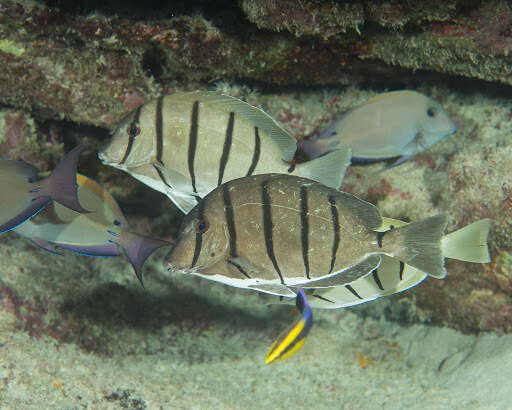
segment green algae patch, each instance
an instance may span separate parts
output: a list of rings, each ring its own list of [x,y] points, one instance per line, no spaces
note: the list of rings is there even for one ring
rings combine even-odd
[[[25,53],[25,48],[21,46],[19,46],[14,42],[8,39],[1,39],[0,42],[0,51],[4,52],[5,53],[11,54],[17,57],[18,57]]]

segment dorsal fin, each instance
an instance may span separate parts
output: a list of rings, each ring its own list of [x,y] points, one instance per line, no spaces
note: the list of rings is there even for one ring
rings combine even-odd
[[[287,132],[269,115],[262,110],[236,98],[225,95],[221,95],[210,92],[192,92],[194,93],[187,93],[191,95],[196,94],[200,101],[211,106],[216,105],[229,112],[233,112],[237,115],[249,121],[263,133],[269,136],[273,142],[278,146],[284,161],[289,162],[293,160],[297,147],[297,140]]]
[[[335,196],[335,202],[348,209],[370,228],[373,230],[378,230],[382,225],[382,217],[378,208],[372,204],[346,192],[338,192]]]

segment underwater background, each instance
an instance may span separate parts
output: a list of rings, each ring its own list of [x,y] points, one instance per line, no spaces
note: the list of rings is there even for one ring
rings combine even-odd
[[[0,158],[22,159],[44,170],[52,170],[66,151],[87,141],[91,148],[81,157],[79,170],[102,184],[116,198],[134,230],[173,241],[183,216],[166,197],[118,170],[102,165],[96,155],[124,115],[143,103],[162,94],[191,90],[209,90],[234,96],[265,110],[298,139],[317,134],[341,113],[382,92],[413,88],[440,102],[458,126],[457,132],[408,162],[384,171],[382,163],[350,167],[341,188],[378,206],[383,215],[412,222],[444,211],[449,213],[448,233],[484,217],[494,220],[489,239],[492,263],[481,265],[448,260],[445,280],[428,278],[414,289],[352,308],[315,312],[315,326],[302,350],[286,361],[265,366],[266,349],[296,314],[293,306],[268,305],[258,294],[196,278],[170,274],[161,265],[166,250],[156,251],[144,266],[144,289],[140,286],[126,258],[92,258],[69,253],[55,257],[13,233],[0,235],[0,408],[246,408],[508,408],[512,398],[512,166],[512,6],[507,1],[366,1],[352,2],[272,0],[206,1],[0,1]]]

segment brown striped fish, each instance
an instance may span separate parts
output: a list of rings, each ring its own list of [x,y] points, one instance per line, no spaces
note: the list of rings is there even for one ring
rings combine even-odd
[[[382,264],[382,254],[395,258],[438,279],[446,275],[441,241],[447,222],[447,216],[443,214],[382,232],[383,219],[377,207],[350,194],[338,191],[308,179],[282,174],[264,174],[234,180],[221,185],[209,194],[185,217],[176,243],[167,256],[165,263],[168,270],[196,275],[237,287],[252,289],[281,296],[296,297],[292,288],[326,288],[349,284],[371,273]]]
[[[391,258],[386,255],[381,255],[382,259],[380,266],[368,275],[357,280],[350,284],[331,288],[314,289],[306,292],[311,308],[334,309],[357,305],[382,297],[402,292],[417,285],[427,278],[427,274],[395,258]],[[486,263],[491,262],[487,242],[488,234],[492,222],[488,219],[483,219],[444,236],[441,241],[442,255],[447,258],[477,263]],[[384,223],[382,232],[389,230],[391,226],[397,227],[407,225],[402,221],[383,217]],[[269,298],[269,303],[278,303],[293,304],[294,300],[287,298]]]
[[[288,173],[313,179],[335,188],[340,186],[351,155],[348,148],[337,150],[317,159],[301,164],[294,163],[298,142],[265,112],[242,101],[232,97],[206,92],[190,92],[166,95],[142,105],[125,117],[114,132],[111,142],[99,155],[102,162],[127,172],[147,185],[167,195],[183,212],[188,213],[202,197],[224,182],[240,177],[271,172]]]

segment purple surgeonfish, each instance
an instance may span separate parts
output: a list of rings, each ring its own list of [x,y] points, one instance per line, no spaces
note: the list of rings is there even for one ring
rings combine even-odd
[[[8,231],[21,224],[39,212],[53,200],[66,207],[78,213],[83,213],[87,212],[78,201],[77,196],[76,170],[79,156],[86,146],[82,145],[74,149],[64,157],[53,171],[50,176],[38,181],[38,169],[30,164],[20,161],[5,159],[0,159],[0,188],[1,192],[0,199],[0,233]]]
[[[329,127],[316,138],[303,139],[298,146],[312,158],[316,158],[343,146],[351,147],[352,153],[352,161],[373,161],[391,158],[399,157],[394,166],[399,164],[430,148],[445,137],[454,133],[457,129],[456,125],[439,103],[424,95],[415,91],[403,90],[381,94],[348,111],[334,120]]]
[[[155,249],[170,244],[163,240],[150,238],[130,231],[129,226],[121,210],[113,197],[100,185],[84,175],[78,174],[76,178],[78,185],[78,197],[81,203],[92,212],[82,214],[69,209],[55,202],[49,205],[36,216],[14,230],[14,232],[31,239],[41,247],[51,252],[58,253],[56,247],[68,249],[80,254],[92,256],[120,256],[119,248],[123,249],[134,269],[137,277],[142,282],[142,268],[145,261]]]

